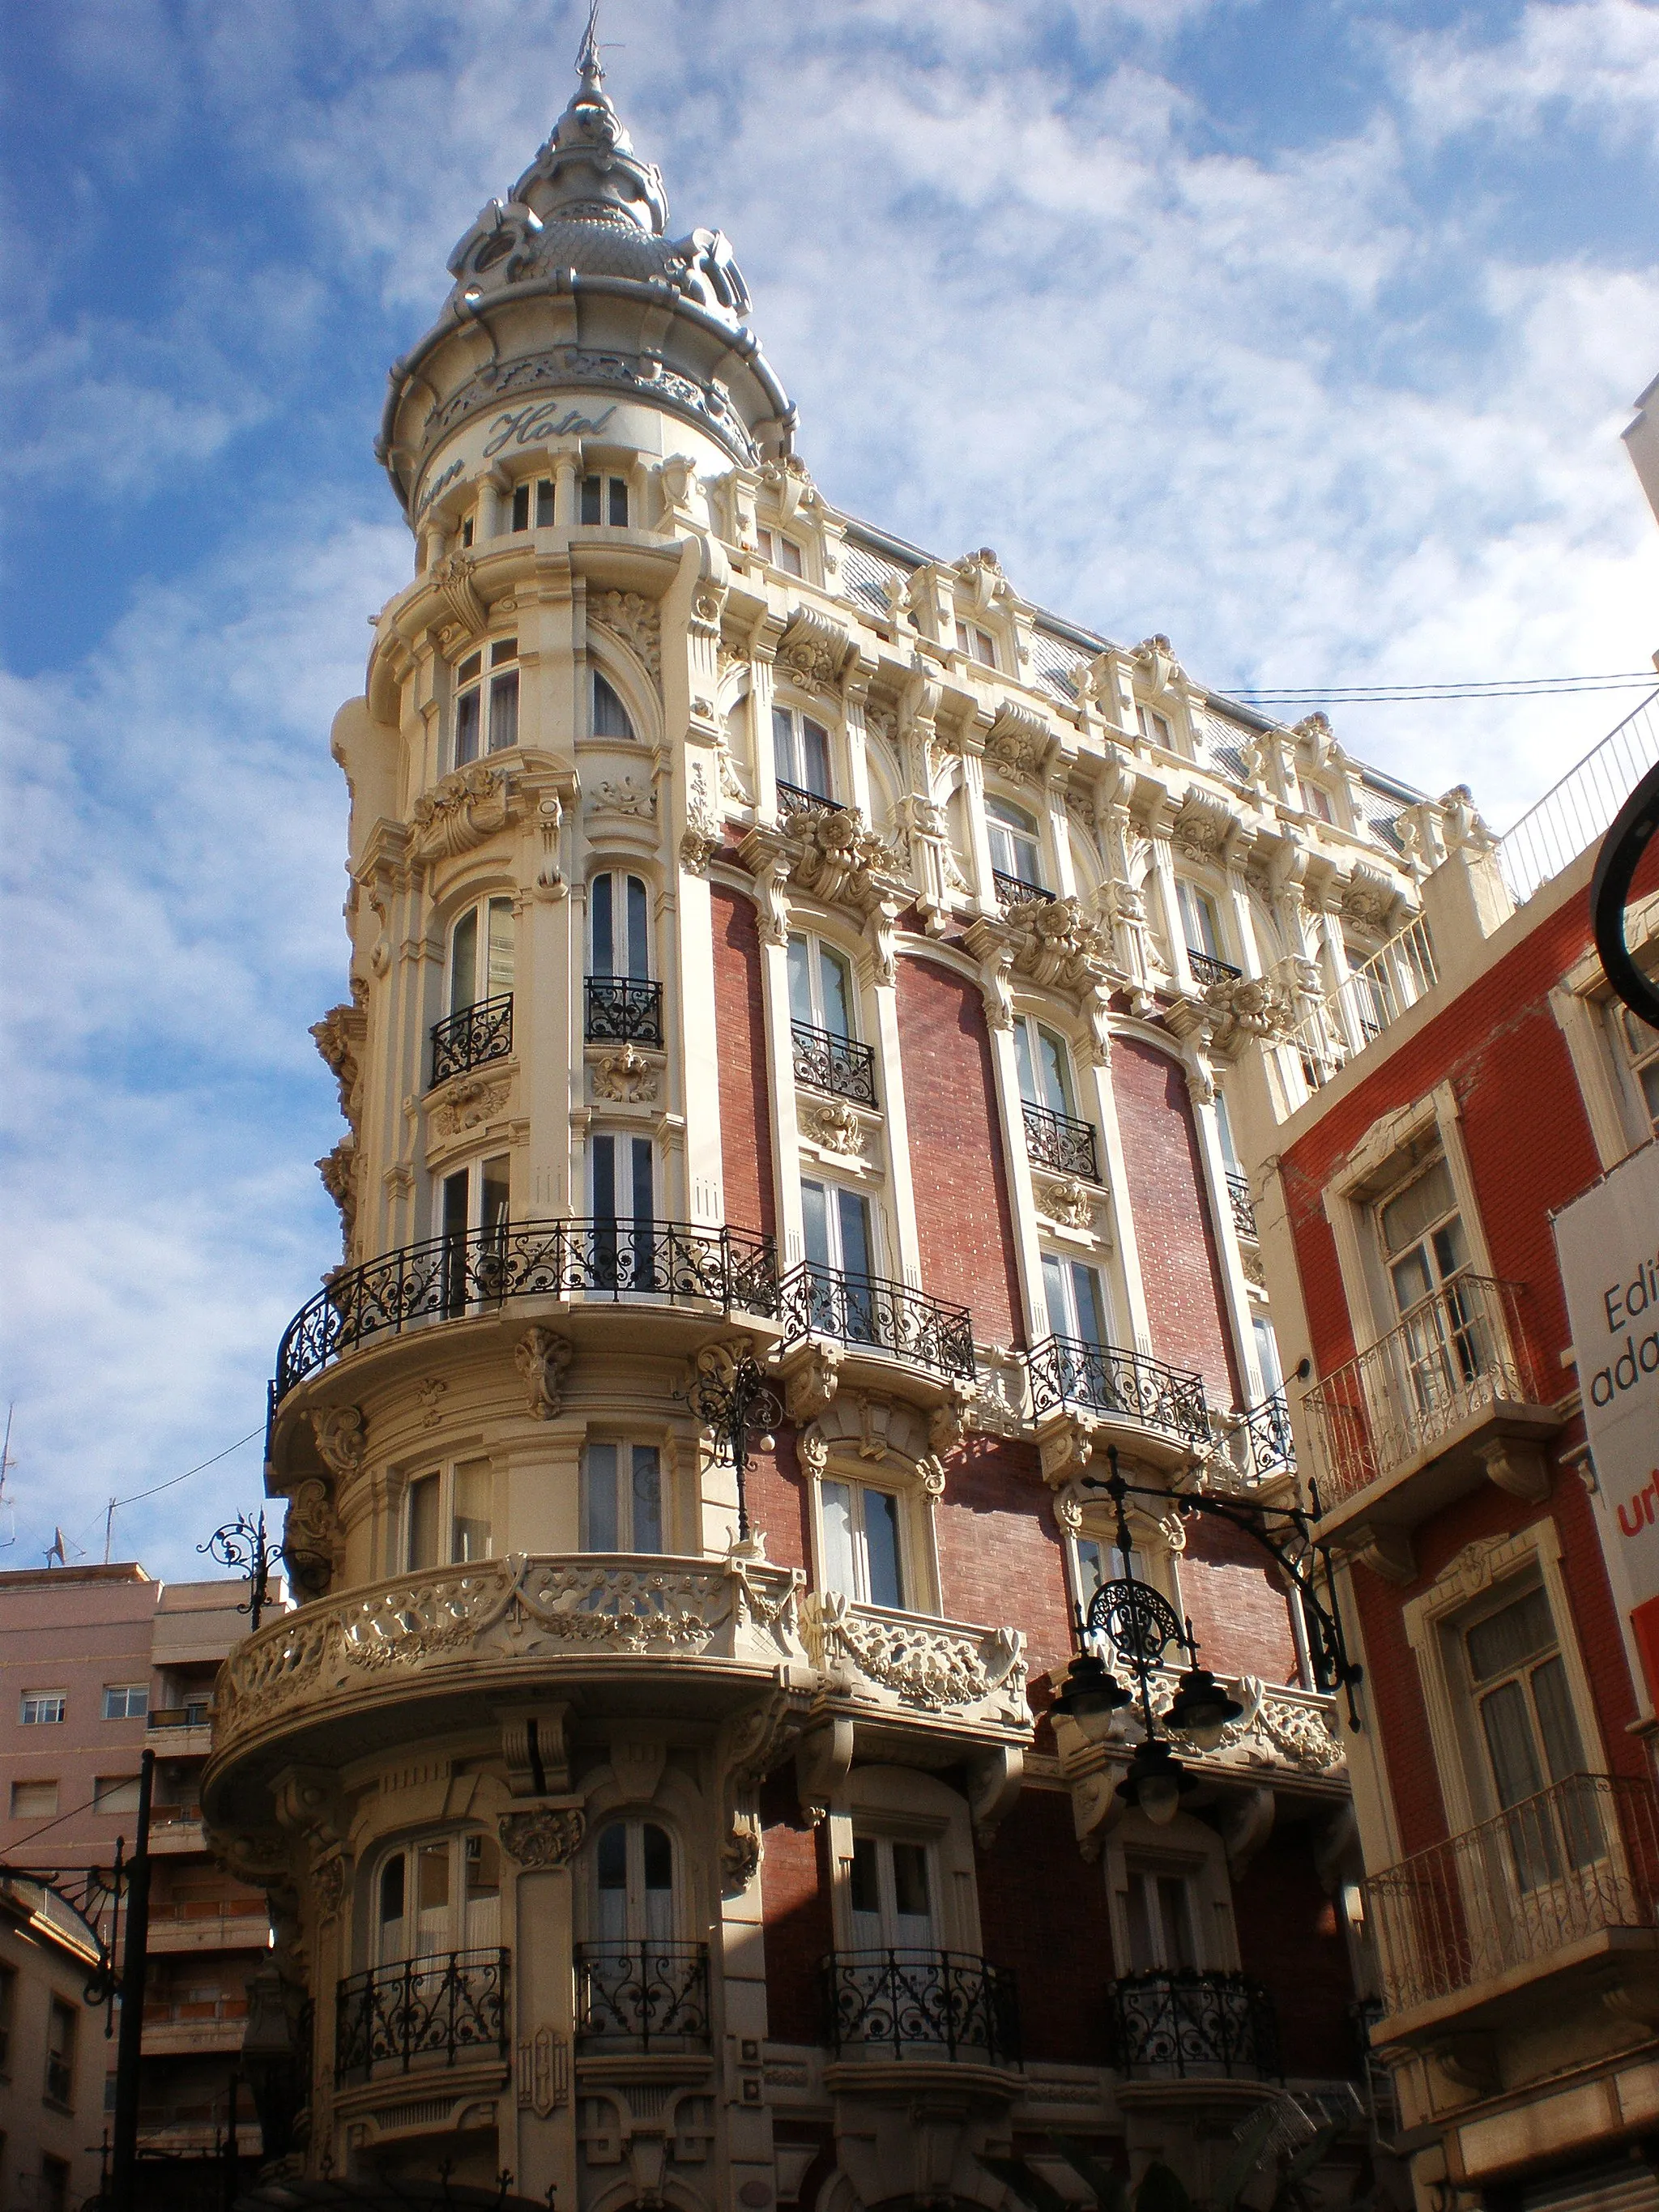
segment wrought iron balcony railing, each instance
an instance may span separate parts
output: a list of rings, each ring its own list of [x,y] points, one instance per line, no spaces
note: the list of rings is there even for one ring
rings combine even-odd
[[[701,1942],[582,1942],[574,1947],[576,1977],[575,2033],[580,2043],[639,2051],[671,2046],[681,2049],[708,2046],[710,2031],[707,1947]]]
[[[446,2065],[494,2050],[504,2062],[507,2055],[509,1953],[490,1948],[421,1957],[368,1970],[341,1980],[337,1987],[335,2068],[337,2086],[354,2077],[368,2078],[377,2068],[396,2065],[407,2073],[418,2059],[442,2060]]]
[[[1108,2062],[1130,2076],[1237,2075],[1257,2078],[1282,2077],[1275,2008],[1265,1987],[1243,1974],[1179,1970],[1144,1972],[1120,1978],[1108,1984]]]
[[[797,1020],[792,1025],[794,1079],[809,1086],[871,1108],[877,1106],[873,1048],[834,1033]]]
[[[1021,1102],[1027,1152],[1031,1163],[1092,1182],[1099,1182],[1095,1131],[1089,1123],[1029,1102]]]
[[[1239,1170],[1228,1170],[1225,1177],[1226,1184],[1235,1229],[1240,1237],[1249,1240],[1256,1239],[1258,1232],[1249,1175]]]
[[[431,1061],[428,1088],[483,1065],[510,1056],[513,1048],[513,995],[507,993],[458,1011],[433,1025],[430,1032]]]
[[[993,888],[1000,911],[1005,915],[1014,908],[1034,900],[1054,903],[1055,894],[1040,884],[994,868],[993,872]]]
[[[827,2038],[838,2055],[858,2050],[882,2057],[963,2057],[995,2065],[1018,2066],[1022,2063],[1016,1985],[1012,1973],[969,1954],[902,1948],[836,1953],[823,1961]]]
[[[848,811],[844,805],[825,795],[779,779],[775,785],[779,814],[787,824],[790,817],[799,813],[815,811],[843,812]]]
[[[1189,946],[1186,948],[1189,967],[1194,981],[1201,988],[1238,980],[1243,973],[1241,969],[1212,954]]]
[[[276,1401],[309,1374],[380,1334],[487,1311],[515,1297],[568,1297],[701,1305],[775,1316],[779,1310],[780,1290],[773,1239],[757,1231],[643,1220],[610,1222],[584,1218],[506,1224],[426,1241],[339,1273],[293,1318],[279,1345],[273,1391]]]
[[[586,981],[585,1041],[589,1043],[633,1043],[660,1048],[664,1042],[661,983],[656,981],[615,976],[590,976]]]
[[[1251,1470],[1256,1479],[1262,1481],[1279,1474],[1294,1474],[1296,1467],[1295,1447],[1285,1393],[1280,1389],[1243,1414],[1244,1438]]]
[[[781,1287],[785,1345],[814,1334],[889,1353],[939,1372],[971,1379],[975,1372],[971,1312],[966,1308],[944,1304],[904,1285],[805,1262],[787,1274]]]
[[[1412,1310],[1378,1342],[1310,1388],[1303,1401],[1316,1441],[1322,1497],[1328,1510],[1425,1455],[1483,1409],[1499,1404],[1547,1403],[1526,1333],[1519,1285],[1465,1273],[1451,1278]]]
[[[1050,1336],[1025,1354],[1033,1414],[1036,1419],[1065,1406],[1122,1415],[1149,1428],[1195,1442],[1206,1441],[1210,1431],[1203,1378],[1198,1374],[1176,1369],[1138,1352],[1061,1336]]]
[[[1381,1971],[1385,2011],[1390,2016],[1533,1968],[1547,1972],[1565,1948],[1608,1930],[1659,1931],[1659,1805],[1648,1779],[1580,1773],[1369,1879],[1369,1917]]]

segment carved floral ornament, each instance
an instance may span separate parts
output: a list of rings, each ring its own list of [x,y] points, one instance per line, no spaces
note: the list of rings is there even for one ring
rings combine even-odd
[[[471,849],[506,827],[509,818],[509,778],[506,769],[479,761],[451,773],[416,800],[413,812],[415,857],[426,863],[456,856]]]
[[[799,687],[811,693],[833,690],[854,651],[845,627],[814,609],[799,606],[792,615],[777,646],[776,664]]]
[[[527,1869],[542,1869],[568,1865],[580,1850],[585,1836],[585,1815],[580,1807],[550,1806],[515,1811],[499,1816],[498,1831],[501,1848],[515,1863]]]
[[[514,1350],[514,1364],[527,1386],[527,1410],[532,1419],[544,1420],[556,1417],[562,1409],[563,1379],[574,1354],[572,1340],[539,1323],[525,1332]]]
[[[913,1407],[866,1394],[837,1391],[799,1432],[798,1447],[803,1465],[815,1476],[823,1475],[833,1457],[868,1465],[886,1463],[897,1468],[933,1500],[943,1495],[947,1477],[942,1455],[960,1440],[967,1407],[934,1409],[946,1419],[926,1422]]]
[[[459,1138],[499,1118],[506,1109],[513,1085],[510,1076],[466,1076],[447,1084],[428,1110],[428,1130],[433,1139],[445,1141]]]
[[[1040,781],[1043,765],[1054,743],[1053,734],[1044,719],[1028,708],[1008,702],[1000,708],[985,743],[984,757],[988,765],[1013,781],[1033,785]]]
[[[655,820],[657,804],[655,791],[647,785],[638,784],[633,776],[626,774],[619,779],[605,781],[597,784],[586,810],[590,817],[610,816],[627,817],[646,822]]]
[[[650,1104],[659,1098],[664,1062],[641,1052],[629,1042],[589,1063],[589,1080],[594,1097],[617,1103]]]
[[[798,1123],[804,1139],[825,1151],[854,1161],[866,1158],[868,1151],[872,1125],[848,1101],[834,1098],[818,1100],[802,1097],[798,1103]]]
[[[659,605],[637,592],[613,590],[588,595],[587,610],[590,620],[599,623],[631,648],[657,684],[660,682],[661,656],[661,617]]]

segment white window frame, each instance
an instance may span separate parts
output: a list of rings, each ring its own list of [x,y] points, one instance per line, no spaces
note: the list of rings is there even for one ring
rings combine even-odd
[[[501,1856],[499,1841],[486,1826],[477,1825],[416,1832],[386,1838],[374,1852],[365,1886],[359,1965],[363,1967],[388,1966],[417,1960],[442,1960],[456,1951],[499,1948],[501,1939]],[[430,1948],[418,1948],[419,1902],[410,1896],[422,1853],[442,1850],[447,1857],[449,1897],[442,1910],[447,1917],[445,1941]],[[475,1943],[471,1940],[468,1881],[469,1845],[477,1840],[480,1863],[487,1865],[492,1854],[496,1875],[495,1928],[488,1942]],[[390,1863],[400,1856],[404,1859],[404,1910],[396,1924],[402,1928],[401,1948],[388,1956],[382,1930],[393,1923],[381,1917],[382,1883]]]
[[[590,1127],[587,1147],[587,1216],[593,1222],[601,1220],[597,1199],[599,1148],[603,1144],[627,1148],[620,1158],[613,1149],[613,1212],[603,1217],[607,1224],[613,1221],[619,1229],[644,1222],[654,1222],[667,1218],[663,1204],[662,1162],[659,1149],[647,1131],[636,1127]],[[636,1211],[638,1164],[637,1145],[649,1148],[651,1211],[643,1216]]]
[[[68,1696],[67,1691],[25,1691],[20,1696],[19,1724],[24,1726],[63,1724],[66,1719]],[[31,1707],[56,1707],[52,1711],[30,1711]]]
[[[689,1923],[685,1854],[675,1824],[655,1805],[617,1808],[599,1816],[589,1813],[591,1840],[586,1850],[586,1878],[583,1885],[583,1911],[590,1942],[631,1944],[682,1942]],[[602,1893],[599,1881],[600,1843],[607,1831],[619,1826],[624,1829],[624,1919],[629,1931],[619,1937],[600,1936]],[[654,1827],[666,1838],[670,1853],[670,1927],[668,1934],[653,1936],[648,1930],[647,1889],[644,1880],[645,1828]]]
[[[1061,1271],[1062,1298],[1069,1327],[1064,1330],[1054,1329],[1049,1293],[1049,1276],[1046,1265],[1040,1269],[1040,1282],[1043,1303],[1042,1320],[1046,1336],[1064,1336],[1073,1342],[1133,1349],[1119,1344],[1111,1285],[1108,1274],[1093,1256],[1080,1258],[1074,1253],[1048,1250],[1045,1246],[1040,1252],[1041,1261],[1054,1261]],[[1099,1297],[1101,1334],[1097,1340],[1084,1334],[1080,1328],[1076,1283],[1071,1270],[1081,1267],[1094,1278]]]
[[[516,634],[483,640],[462,658],[453,673],[450,717],[450,767],[456,769],[518,744],[523,701],[519,639]],[[477,700],[476,721],[463,731],[464,701]]]
[[[413,1469],[404,1479],[399,1508],[399,1572],[407,1574],[441,1572],[452,1566],[474,1564],[496,1555],[495,1534],[498,1520],[495,1471],[489,1455],[482,1452],[460,1452],[442,1461],[436,1468],[428,1465]],[[489,1517],[483,1551],[458,1559],[455,1547],[462,1522],[456,1517],[458,1475],[464,1474],[483,1482],[489,1492]],[[437,1558],[421,1565],[415,1565],[416,1493],[428,1483],[436,1484]],[[469,1517],[467,1525],[476,1527],[477,1522]]]
[[[772,757],[775,780],[828,801],[836,801],[838,779],[838,763],[835,736],[829,724],[810,711],[775,697],[771,708]],[[823,743],[823,781],[829,789],[818,793],[809,778],[806,732],[808,728],[821,734]]]
[[[1175,878],[1177,915],[1182,933],[1183,951],[1231,963],[1223,914],[1223,902],[1218,899],[1213,890],[1189,876],[1177,874]],[[1212,941],[1192,943],[1194,934],[1201,940],[1206,936]]]
[[[1082,1119],[1078,1108],[1074,1054],[1069,1040],[1059,1030],[1030,1012],[1017,1014],[1015,1021],[1017,1070],[1021,1102],[1059,1112],[1072,1120]],[[1057,1107],[1042,1091],[1042,1042],[1046,1038],[1059,1048],[1060,1085],[1063,1103]],[[1026,1082],[1029,1076],[1037,1096],[1027,1091]]]
[[[434,1237],[456,1234],[470,1234],[488,1225],[505,1229],[511,1221],[511,1153],[507,1150],[493,1150],[454,1164],[434,1180]],[[463,1176],[467,1179],[465,1230],[450,1218],[451,1188]],[[507,1194],[505,1209],[487,1215],[487,1204],[493,1194],[498,1197],[502,1189]],[[505,1180],[489,1171],[506,1169]]]
[[[1552,1011],[1565,1040],[1601,1167],[1610,1170],[1653,1136],[1638,1096],[1633,1096],[1619,1039],[1611,1033],[1611,993],[1595,951],[1587,951],[1549,994]],[[1626,916],[1626,940],[1639,964],[1651,969],[1659,952],[1659,892],[1632,904]]]
[[[149,1708],[149,1685],[144,1684],[105,1684],[102,1689],[102,1717],[105,1721],[148,1718]],[[121,1711],[112,1711],[112,1700],[117,1698],[122,1701]],[[136,1698],[139,1702],[136,1707],[132,1702]]]
[[[600,868],[588,879],[586,906],[587,937],[587,975],[593,979],[651,981],[655,972],[653,891],[650,879],[638,868],[618,866]],[[611,964],[603,969],[598,966],[594,939],[599,903],[597,887],[601,881],[609,881],[612,945]],[[643,895],[643,945],[636,945],[629,886],[637,883]],[[619,933],[625,945],[623,965],[617,966],[616,957]],[[634,963],[636,953],[642,953],[643,964],[636,969]]]
[[[757,548],[763,562],[791,578],[805,580],[805,550],[800,543],[772,525],[757,525],[756,530]]]
[[[956,648],[972,664],[995,672],[1000,668],[997,641],[994,634],[971,617],[957,613],[955,617]]]
[[[1134,1878],[1160,1872],[1184,1879],[1188,1883],[1198,1971],[1211,1973],[1238,1971],[1240,1964],[1231,1881],[1222,1836],[1191,1814],[1179,1812],[1170,1824],[1156,1826],[1137,1808],[1129,1808],[1113,1826],[1103,1851],[1115,1959],[1127,1962],[1132,1955],[1129,1890]]]
[[[634,501],[632,488],[626,476],[608,469],[586,471],[577,480],[577,511],[580,527],[629,528],[633,526]],[[590,488],[599,512],[591,517],[587,511],[590,501]]]
[[[916,1769],[872,1764],[860,1765],[841,1778],[830,1793],[828,1827],[834,1876],[831,1890],[832,1925],[836,1949],[850,1952],[854,1947],[851,1922],[850,1881],[855,1832],[922,1843],[931,1851],[930,1869],[938,1877],[935,1934],[938,1948],[980,1956],[983,1950],[978,1905],[977,1869],[969,1808],[963,1796],[937,1777]]]
[[[517,534],[553,526],[556,509],[555,482],[550,477],[522,477],[513,485],[507,506],[507,534]],[[519,520],[522,510],[524,520]]]
[[[1040,891],[1048,889],[1046,876],[1044,848],[1040,823],[1017,802],[988,793],[984,803],[987,838],[994,871]],[[1031,846],[1033,873],[1028,875],[1022,869],[1015,843],[1017,839]],[[1000,837],[1014,865],[1005,866],[997,854]]]
[[[854,1474],[836,1464],[824,1468],[813,1484],[814,1534],[817,1587],[822,1590],[835,1589],[857,1605],[911,1613],[921,1609],[915,1602],[919,1581],[913,1565],[918,1548],[910,1527],[912,1502],[905,1486],[893,1480],[872,1480],[867,1470]],[[892,1500],[899,1592],[896,1604],[872,1595],[870,1578],[866,1499],[871,1493]],[[848,1492],[849,1511],[848,1544],[852,1589],[842,1580],[831,1580],[831,1540],[825,1494],[826,1486],[835,1486]]]
[[[583,1443],[579,1478],[579,1545],[584,1553],[606,1550],[621,1553],[668,1557],[678,1551],[679,1521],[673,1457],[661,1436],[602,1431],[587,1435]],[[617,1453],[615,1505],[618,1541],[614,1547],[598,1547],[592,1542],[592,1491],[588,1456],[595,1448]],[[635,1526],[633,1455],[637,1450],[650,1451],[655,1455],[659,1543],[654,1547],[640,1545]]]

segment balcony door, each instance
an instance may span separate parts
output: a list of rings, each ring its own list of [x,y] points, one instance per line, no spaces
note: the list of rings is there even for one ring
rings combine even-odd
[[[651,1139],[601,1132],[590,1139],[591,1209],[593,1228],[592,1287],[600,1291],[649,1291],[653,1280],[654,1160]]]
[[[841,1041],[850,1041],[856,1036],[853,1023],[854,993],[850,963],[842,953],[819,939],[791,933],[787,951],[792,1021],[825,1032]]]
[[[1076,1118],[1067,1054],[1062,1040],[1026,1016],[1015,1023],[1015,1041],[1020,1094],[1024,1103],[1069,1118]]]
[[[611,1822],[600,1831],[594,1849],[594,1931],[597,1941],[605,1944],[658,1944],[672,1941],[676,1928],[674,1856],[672,1839],[665,1829],[649,1820],[633,1819]]]
[[[917,1842],[872,1834],[856,1834],[848,1881],[849,1923],[854,1951],[934,1952],[939,1948],[933,1903],[933,1887],[927,1846]]]
[[[1131,1969],[1134,1973],[1183,1972],[1195,1969],[1201,1964],[1196,1937],[1197,1918],[1193,1882],[1186,1873],[1131,1859],[1126,1864],[1127,1883],[1124,1901]]]
[[[854,1342],[874,1342],[877,1335],[874,1304],[868,1285],[872,1273],[872,1237],[868,1203],[862,1194],[843,1186],[804,1180],[801,1186],[804,1252],[811,1279],[811,1326],[823,1333]]]
[[[494,1950],[499,1943],[500,1849],[492,1836],[475,1832],[410,1844],[393,1850],[381,1863],[375,1886],[374,1965],[384,1966],[475,1950]]]
[[[811,718],[781,707],[773,708],[775,775],[778,782],[809,797],[826,800],[832,799],[828,729]]]
[[[1492,1366],[1488,1321],[1471,1287],[1459,1280],[1468,1267],[1468,1246],[1448,1164],[1443,1155],[1378,1209],[1376,1219],[1400,1324],[1400,1370],[1409,1402],[1419,1419],[1431,1419],[1455,1401],[1468,1384]]]
[[[649,899],[646,884],[639,876],[623,872],[605,872],[594,877],[590,886],[590,974],[595,978],[646,981],[650,976]]]
[[[1108,1310],[1100,1272],[1083,1262],[1046,1253],[1042,1256],[1043,1286],[1050,1333],[1096,1352],[1108,1342]]]
[[[471,1163],[442,1178],[439,1196],[443,1315],[448,1318],[500,1295],[510,1206],[510,1163],[508,1156],[501,1155]]]
[[[471,908],[457,919],[451,934],[447,1012],[452,1017],[484,1001],[511,994],[514,983],[514,936],[512,901],[505,898],[491,898]]]

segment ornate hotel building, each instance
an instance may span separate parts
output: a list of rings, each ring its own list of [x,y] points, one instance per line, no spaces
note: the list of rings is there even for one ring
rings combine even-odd
[[[1464,821],[1350,759],[1320,717],[1288,730],[1204,691],[1161,635],[1126,649],[1029,604],[988,549],[939,559],[835,509],[796,453],[796,415],[748,325],[748,292],[720,233],[672,236],[659,174],[634,153],[587,46],[574,99],[520,179],[458,244],[439,320],[393,370],[379,450],[415,538],[415,575],[378,617],[363,694],[340,710],[331,743],[349,787],[349,995],[317,1026],[349,1128],[321,1168],[343,1214],[345,1252],[281,1343],[267,1453],[301,1603],[239,1647],[221,1674],[203,1806],[228,1863],[270,1891],[277,1943],[246,2046],[270,2149],[309,2176],[491,2183],[568,2211],[1012,2203],[988,2160],[1020,2156],[1077,2197],[1054,2136],[1133,2164],[1162,2154],[1200,2188],[1243,2118],[1271,2103],[1287,2145],[1336,2120],[1347,2178],[1392,2138],[1364,2049],[1365,1952],[1344,1741],[1319,1623],[1255,1534],[1298,1497],[1250,1195],[1229,1130],[1229,1085],[1251,1040],[1286,1032],[1415,913],[1419,878]],[[1238,1710],[1178,1748],[1187,1785],[1158,1820],[1119,1792],[1141,1731],[1051,1711],[1094,1591],[1132,1576],[1167,1599]],[[750,1422],[746,1478],[692,1400],[742,1380],[752,1358],[778,1402]],[[1148,1693],[1167,1716],[1178,1668],[1166,1651]],[[1129,1557],[1101,1481],[1125,1480]]]

